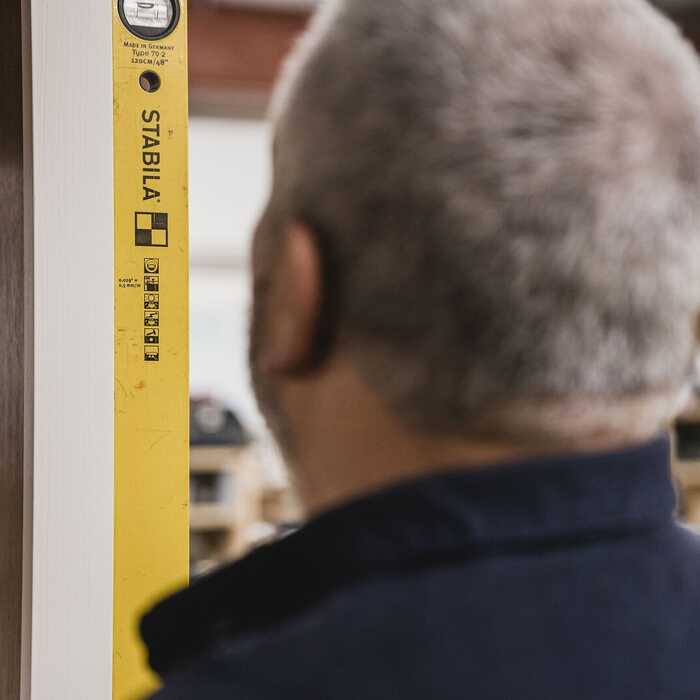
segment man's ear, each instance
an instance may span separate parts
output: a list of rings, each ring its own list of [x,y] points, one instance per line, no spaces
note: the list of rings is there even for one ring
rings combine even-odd
[[[280,254],[272,292],[271,316],[269,320],[266,364],[272,372],[293,373],[307,369],[313,361],[316,330],[319,319],[322,300],[322,263],[313,233],[304,224],[294,223],[289,226],[282,239],[282,250]]]

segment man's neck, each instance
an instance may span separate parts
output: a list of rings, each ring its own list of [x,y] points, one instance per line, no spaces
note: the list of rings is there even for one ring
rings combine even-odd
[[[308,515],[314,515],[343,503],[406,481],[448,470],[461,469],[478,469],[505,462],[513,462],[554,453],[609,450],[644,441],[630,436],[601,434],[590,440],[544,441],[508,441],[467,439],[459,436],[436,435],[412,429],[392,412],[348,363],[338,367],[306,396],[296,392],[286,411],[292,418],[295,441],[289,459]]]

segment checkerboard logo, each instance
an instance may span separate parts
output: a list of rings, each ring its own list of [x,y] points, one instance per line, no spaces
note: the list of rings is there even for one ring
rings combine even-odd
[[[135,212],[135,245],[141,247],[168,247],[168,213],[141,212]]]

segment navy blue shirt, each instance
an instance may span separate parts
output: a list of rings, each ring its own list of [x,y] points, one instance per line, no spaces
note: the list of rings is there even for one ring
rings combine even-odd
[[[660,440],[640,447],[608,454],[566,456],[467,471],[457,470],[399,486],[326,513],[287,539],[266,547],[159,605],[141,623],[152,666],[166,680],[157,700],[294,700],[700,700],[700,540],[674,520],[675,497],[670,474],[668,441]]]

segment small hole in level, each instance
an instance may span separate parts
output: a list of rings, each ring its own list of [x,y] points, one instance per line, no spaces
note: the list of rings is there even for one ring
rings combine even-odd
[[[153,71],[144,71],[139,78],[139,83],[142,89],[147,92],[150,93],[156,92],[161,86],[161,80],[158,74]]]

